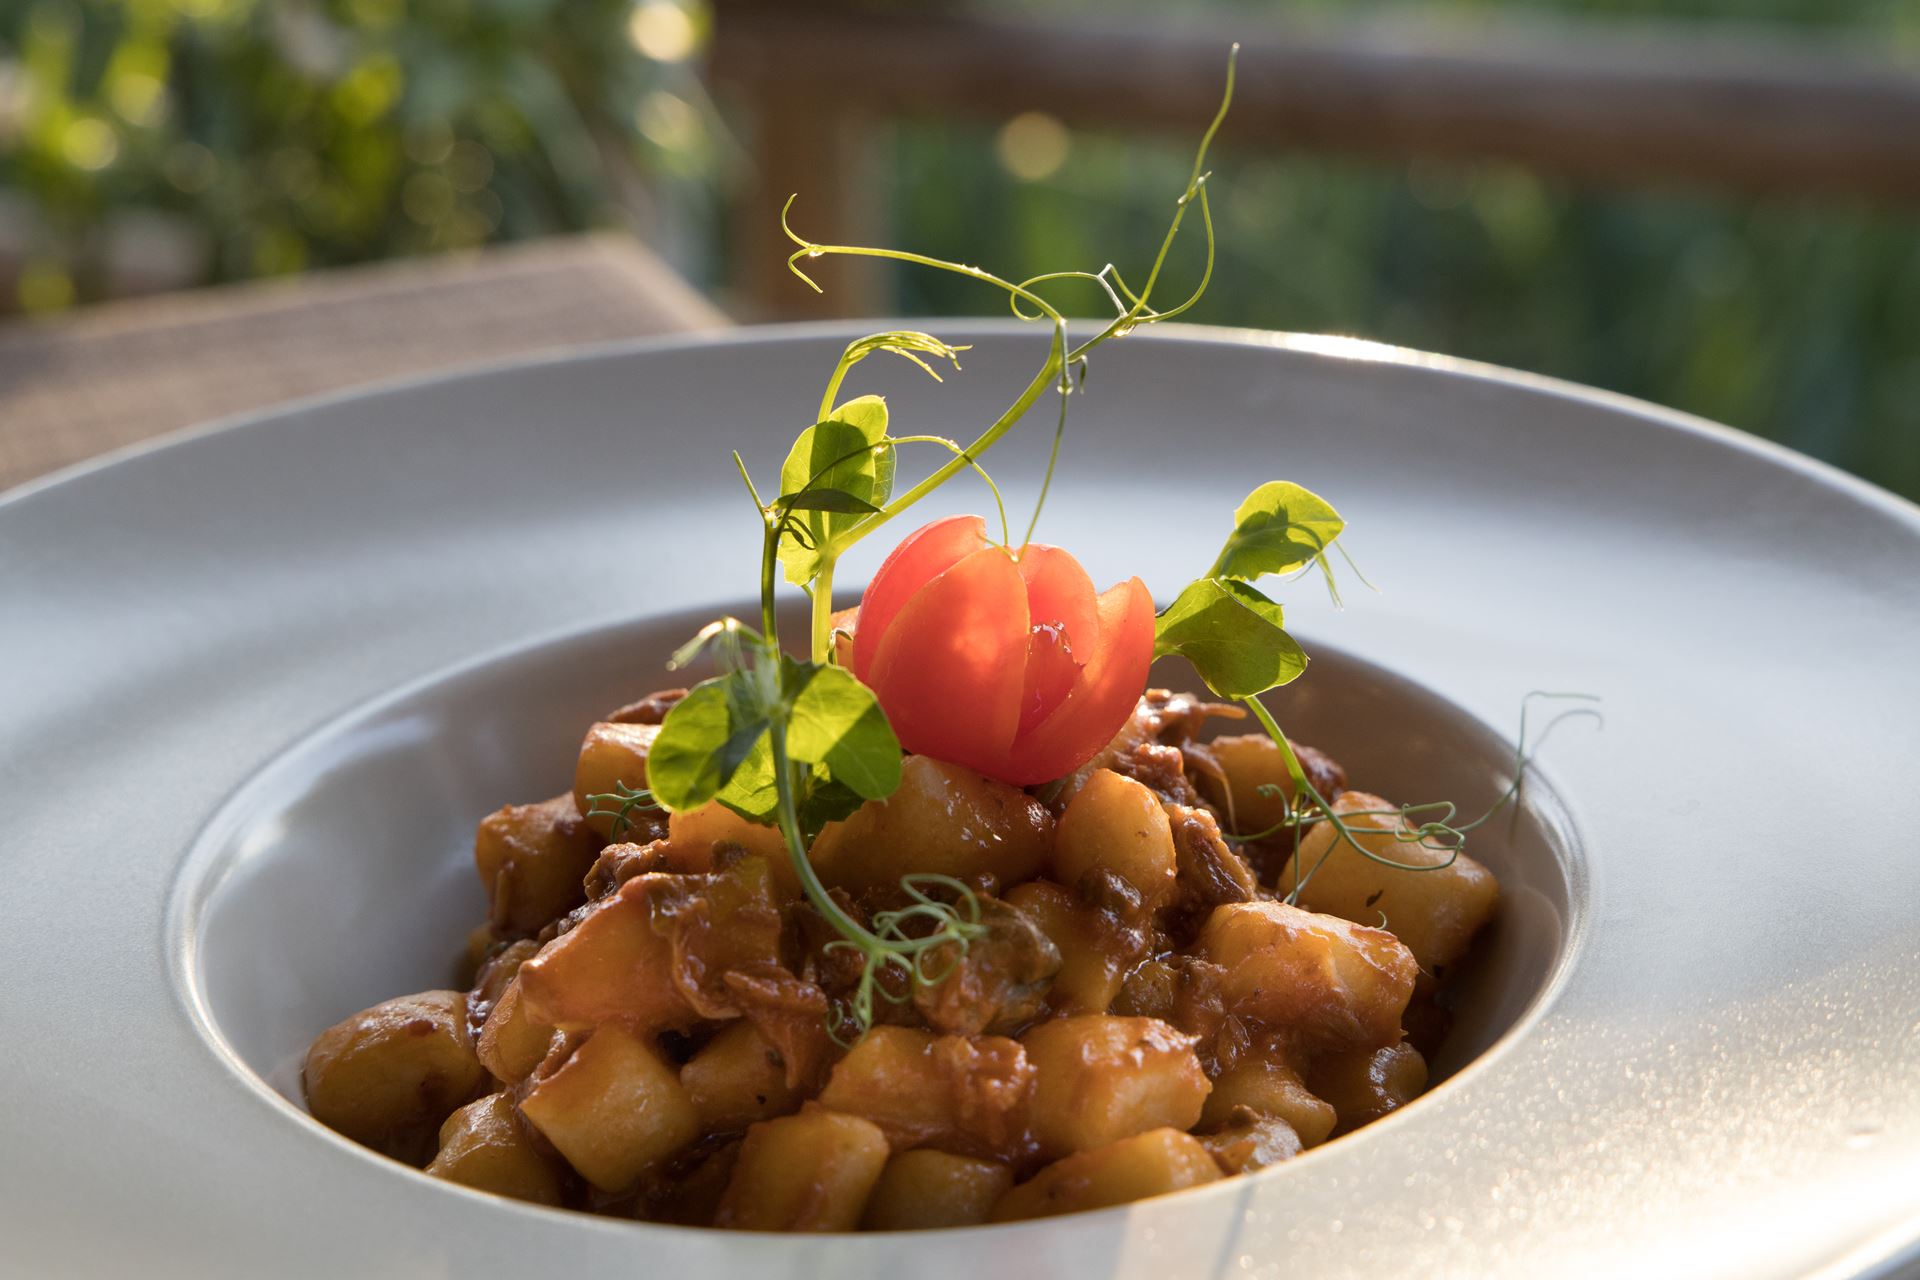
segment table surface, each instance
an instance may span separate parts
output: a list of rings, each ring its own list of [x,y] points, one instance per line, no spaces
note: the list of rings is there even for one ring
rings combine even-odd
[[[100,305],[54,319],[0,326],[0,491],[55,469],[165,433],[298,398],[382,380],[581,344],[725,326],[728,319],[650,252],[625,236],[595,234]]]

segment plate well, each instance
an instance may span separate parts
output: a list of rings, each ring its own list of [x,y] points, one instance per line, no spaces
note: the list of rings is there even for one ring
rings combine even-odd
[[[665,659],[713,610],[598,628],[523,647],[423,680],[330,723],[291,748],[239,789],[202,833],[175,889],[172,944],[183,996],[211,1044],[232,1066],[285,1101],[309,1125],[301,1095],[300,1067],[311,1038],[343,1017],[390,997],[453,984],[464,939],[487,909],[470,857],[475,825],[500,805],[536,801],[569,789],[573,757],[587,725],[615,707],[672,682]],[[1446,797],[1476,816],[1506,791],[1515,762],[1514,744],[1427,689],[1323,643],[1306,677],[1270,697],[1287,732],[1328,752],[1346,768],[1351,784],[1402,802]],[[1432,1070],[1439,1082],[1487,1050],[1519,1023],[1567,961],[1578,899],[1577,849],[1560,804],[1542,781],[1531,775],[1519,802],[1475,833],[1470,847],[1500,878],[1503,902],[1496,923],[1451,985],[1456,1023]],[[1153,680],[1178,684],[1182,672],[1162,663]]]

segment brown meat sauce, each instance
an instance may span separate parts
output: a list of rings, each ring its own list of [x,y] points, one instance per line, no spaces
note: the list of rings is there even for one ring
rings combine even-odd
[[[612,840],[585,827],[572,798],[504,809],[483,823],[481,856],[492,904],[456,1020],[367,1010],[316,1040],[306,1079],[316,1115],[330,1123],[422,1164],[434,1154],[426,1133],[462,1143],[430,1171],[507,1194],[548,1196],[573,1209],[689,1226],[770,1221],[795,1230],[851,1227],[879,1184],[889,1213],[949,1196],[996,1216],[1086,1207],[1061,1187],[1148,1194],[1279,1164],[1325,1136],[1295,1129],[1316,1088],[1339,1100],[1341,1130],[1369,1121],[1413,1096],[1447,1024],[1440,983],[1415,969],[1391,934],[1284,907],[1219,927],[1229,911],[1271,902],[1294,843],[1290,834],[1240,843],[1217,802],[1232,780],[1203,734],[1241,709],[1151,689],[1114,742],[1075,775],[1029,796],[943,764],[923,783],[954,826],[918,844],[910,795],[891,814],[847,825],[822,872],[842,910],[864,922],[905,902],[899,888],[874,874],[887,855],[861,839],[925,848],[974,889],[982,932],[964,950],[949,944],[923,958],[927,984],[883,974],[872,1032],[853,1049],[830,1029],[861,980],[862,960],[773,864],[728,841],[677,846],[665,814],[640,809]],[[1147,814],[1164,811],[1162,881],[1098,863],[1056,887],[1045,843],[1101,769],[1128,779]],[[644,1161],[605,1147],[637,1108],[692,1138]],[[657,727],[685,690],[662,690],[612,712],[607,724]],[[1310,783],[1330,800],[1346,789],[1345,771],[1319,750],[1296,746]],[[1198,1100],[1231,1074],[1234,1100],[1204,1124]],[[1269,964],[1278,981],[1324,984],[1280,997],[1258,977]],[[480,1114],[468,1106],[503,1091],[513,1108]],[[948,1159],[894,1160],[911,1149],[944,1152]],[[777,1167],[801,1150],[819,1169]],[[623,1119],[598,1125],[589,1112],[603,1104]],[[1147,1138],[1170,1127],[1201,1141]],[[561,859],[575,888],[553,888]],[[573,1100],[592,1070],[607,1079]]]

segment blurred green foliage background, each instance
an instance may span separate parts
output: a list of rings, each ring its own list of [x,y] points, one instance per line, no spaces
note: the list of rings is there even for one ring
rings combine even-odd
[[[113,293],[248,277],[606,225],[634,228],[702,284],[720,286],[727,239],[721,214],[737,152],[696,71],[709,15],[691,0],[19,0],[0,7],[0,262],[12,306],[42,312]],[[1572,189],[1513,167],[1227,153],[1214,168],[1223,267],[1193,320],[1352,334],[1545,372],[1651,399],[1750,429],[1920,498],[1920,214],[1811,201]],[[995,123],[899,122],[882,134],[883,217],[893,241],[1014,274],[1128,259],[1153,244],[1184,174],[1190,139],[1124,139],[1071,132],[1042,117]],[[1920,57],[1920,5],[1911,0],[1448,0],[1449,11],[1527,16],[1550,9],[1621,18],[1726,18],[1857,37]],[[952,277],[903,273],[888,278],[903,313],[965,313],[991,304]],[[1165,0],[1106,0],[1098,10],[1174,21]],[[1352,16],[1381,6],[1298,0],[1284,11]],[[1094,10],[1094,0],[1050,0],[1051,10]],[[1211,6],[1263,14],[1279,6],[1229,3]]]
[[[157,284],[214,282],[657,218],[663,203],[699,209],[706,183],[704,94],[688,57],[703,39],[704,11],[654,3],[643,18],[628,0],[13,0],[0,5],[0,192],[21,260],[13,287],[17,306],[34,312]]]

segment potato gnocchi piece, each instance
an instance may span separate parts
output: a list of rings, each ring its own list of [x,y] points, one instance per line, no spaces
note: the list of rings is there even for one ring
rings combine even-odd
[[[922,1148],[898,1153],[889,1158],[868,1201],[861,1225],[866,1230],[901,1230],[957,1227],[984,1223],[996,1203],[1013,1186],[1013,1171],[1003,1163]]]
[[[1285,1121],[1304,1147],[1315,1147],[1328,1138],[1338,1120],[1335,1106],[1311,1092],[1297,1072],[1289,1066],[1266,1058],[1242,1062],[1217,1076],[1203,1109],[1200,1126],[1209,1130],[1225,1129],[1236,1122],[1236,1113],[1276,1118]]]
[[[764,860],[744,856],[726,871],[708,875],[641,873],[586,909],[573,928],[558,937],[518,972],[524,1000],[532,1017],[563,1030],[583,1030],[605,1023],[620,1023],[642,1034],[689,1029],[700,1020],[738,1017],[741,1010],[726,981],[729,974],[776,966],[782,926]]]
[[[1034,1074],[1032,1133],[1041,1158],[1050,1159],[1106,1146],[1125,1137],[1164,1127],[1188,1129],[1199,1120],[1210,1086],[1193,1048],[1196,1039],[1154,1019],[1087,1015],[1051,1020],[1028,1031],[1021,1040]]]
[[[1370,1051],[1359,1050],[1318,1057],[1308,1073],[1310,1087],[1335,1109],[1339,1119],[1335,1134],[1350,1132],[1404,1105],[1424,1091],[1429,1073],[1424,1057],[1410,1044],[1401,1043]]]
[[[677,1073],[650,1044],[620,1027],[609,1024],[598,1029],[553,1073],[534,1081],[519,1104],[522,1113],[582,1177],[604,1192],[618,1193],[633,1189],[643,1175],[692,1143],[700,1134],[697,1112]]]
[[[1249,1115],[1202,1137],[1201,1142],[1212,1155],[1222,1172],[1230,1176],[1253,1172],[1298,1156],[1304,1149],[1302,1139],[1286,1121],[1276,1116],[1253,1116]]]
[[[670,858],[679,859],[670,869],[707,872],[713,868],[715,852],[732,847],[765,860],[778,897],[785,902],[800,897],[800,888],[784,836],[774,827],[748,821],[716,801],[688,811],[672,814],[668,822]]]
[[[927,1144],[982,1155],[1011,1155],[1024,1140],[1034,1089],[1035,1070],[1020,1043],[1000,1037],[936,1037],[926,1031],[882,1025],[871,1030],[835,1067],[818,1100],[824,1108],[863,1117],[879,1127],[897,1151]]]
[[[753,1123],[796,1111],[806,1096],[802,1090],[789,1085],[787,1067],[781,1055],[750,1022],[740,1021],[725,1028],[680,1069],[680,1079],[694,1105],[703,1134],[742,1132]]]
[[[599,722],[589,728],[577,757],[572,798],[577,809],[590,827],[604,839],[632,839],[644,843],[660,834],[651,830],[643,837],[634,833],[636,824],[647,822],[647,814],[634,813],[622,824],[615,813],[593,813],[595,806],[591,796],[617,794],[622,786],[635,791],[647,787],[647,756],[660,727],[650,724]]]
[[[843,822],[829,824],[816,839],[809,856],[824,882],[854,892],[896,885],[904,873],[940,873],[973,883],[1016,884],[1040,873],[1053,838],[1053,819],[1042,805],[1019,789],[985,777],[971,769],[921,756],[908,756],[903,763],[901,784],[886,800],[869,802]]]
[[[576,807],[575,798],[570,793],[533,805],[506,806],[480,822],[475,839],[475,865],[490,902],[490,921],[498,932],[534,934],[550,921],[581,905],[586,899],[583,881],[605,841]]]
[[[1314,1048],[1381,1047],[1399,1041],[1402,1014],[1410,997],[1418,967],[1410,952],[1390,933],[1273,901],[1225,904],[1214,910],[1198,937],[1197,950],[1224,971],[1218,982],[1228,1011],[1274,1031],[1289,1033]]]
[[[720,1227],[755,1230],[821,1232],[854,1230],[859,1224],[889,1156],[888,1141],[878,1126],[860,1117],[811,1106],[796,1115],[760,1122],[748,1131],[713,1223]]]
[[[1206,744],[1206,750],[1218,765],[1226,787],[1202,785],[1202,792],[1221,809],[1232,829],[1239,833],[1254,833],[1273,827],[1286,818],[1297,790],[1277,744],[1265,733],[1222,736]],[[1262,793],[1263,786],[1275,788],[1274,794]]]
[[[1465,954],[1477,932],[1492,918],[1498,903],[1499,886],[1491,871],[1473,858],[1404,837],[1413,834],[1389,802],[1368,793],[1348,792],[1333,804],[1337,813],[1361,815],[1346,819],[1359,842],[1372,853],[1399,863],[1438,868],[1418,871],[1385,866],[1362,855],[1345,842],[1328,823],[1316,824],[1303,838],[1295,858],[1300,876],[1308,877],[1299,897],[1300,906],[1366,924],[1381,923],[1406,945],[1422,969],[1433,972],[1456,962]],[[1292,863],[1282,874],[1282,885],[1291,883],[1296,872]]]
[[[1051,867],[1053,878],[1066,887],[1076,886],[1087,872],[1104,869],[1120,877],[1139,895],[1142,911],[1151,914],[1174,892],[1176,861],[1172,829],[1162,800],[1142,783],[1107,769],[1094,771],[1062,812],[1054,838]]]
[[[1265,733],[1222,736],[1201,747],[1219,771],[1201,774],[1203,795],[1230,817],[1233,831],[1251,834],[1271,828],[1288,816],[1288,803],[1297,798],[1297,789],[1277,744]],[[1346,786],[1346,773],[1337,762],[1311,746],[1288,739],[1308,781],[1324,797],[1335,801]],[[1277,789],[1272,795],[1261,792],[1266,785]]]
[[[509,1094],[493,1093],[454,1112],[441,1127],[438,1152],[425,1171],[430,1175],[479,1190],[538,1204],[557,1205],[562,1202],[563,1177],[548,1156],[542,1153],[522,1127]]]
[[[1002,1222],[1037,1218],[1114,1206],[1219,1180],[1223,1176],[1212,1154],[1200,1140],[1174,1127],[1150,1130],[1097,1149],[1075,1153],[1053,1163],[1000,1198],[988,1220]]]
[[[503,1084],[517,1084],[529,1077],[546,1057],[555,1033],[554,1028],[535,1019],[526,1007],[519,982],[510,983],[487,1017],[477,1041],[477,1055],[487,1071]]]
[[[322,1033],[311,1046],[304,1065],[303,1082],[310,1111],[322,1123],[356,1141],[404,1159],[422,1160],[431,1153],[433,1133],[452,1111],[473,1096],[488,1076],[475,1054],[467,1023],[466,996],[461,991],[437,990],[392,999],[355,1014]]]
[[[1033,921],[1052,943],[1060,956],[1060,967],[1052,979],[1047,1006],[1057,1014],[1087,1014],[1108,1012],[1142,946],[1142,939],[1117,928],[1063,887],[1046,880],[1033,880],[1012,890],[1006,901]]]
[[[517,979],[530,1017],[563,1030],[590,1030],[603,1023],[618,1022],[643,1032],[690,1028],[699,1018],[671,980],[674,958],[671,939],[652,927],[654,894],[669,891],[676,877],[648,872],[625,882],[615,893],[591,905],[575,924],[522,966]]]

